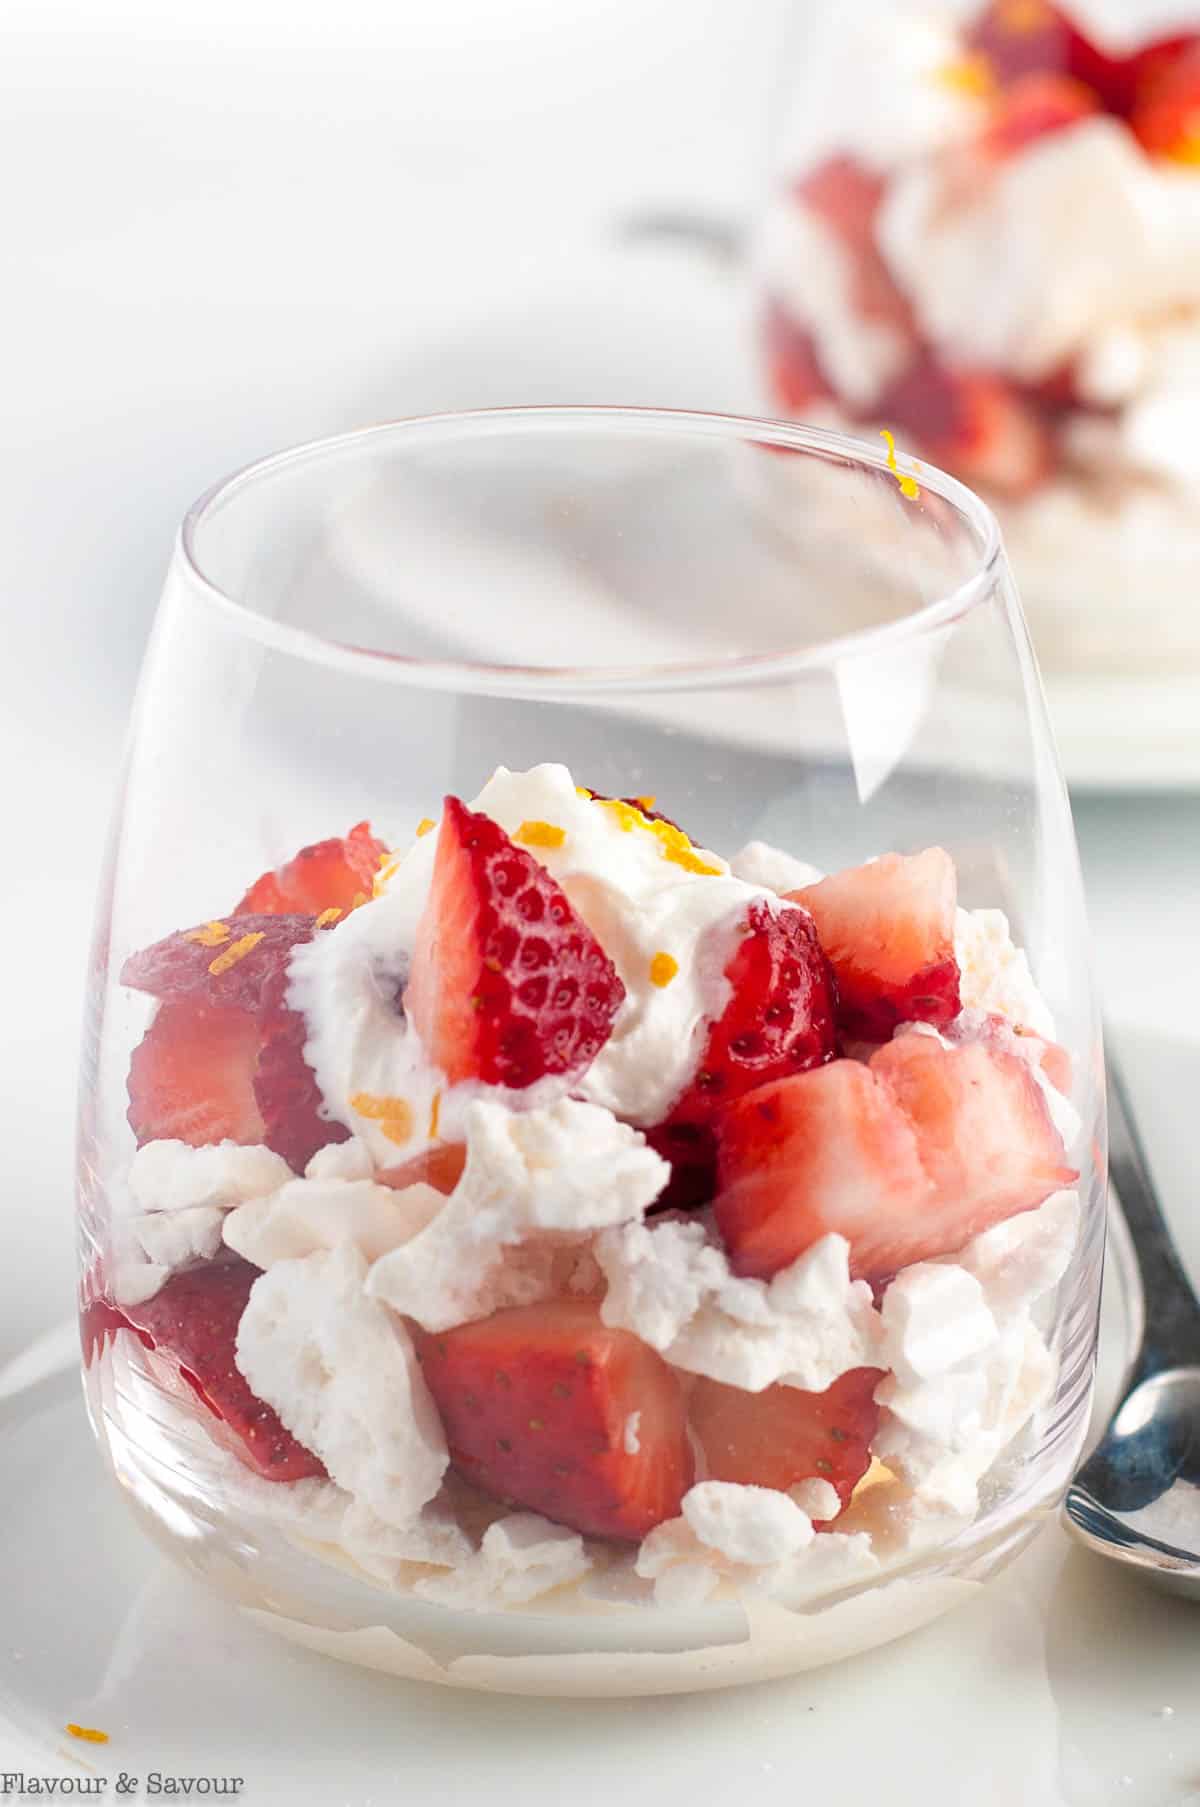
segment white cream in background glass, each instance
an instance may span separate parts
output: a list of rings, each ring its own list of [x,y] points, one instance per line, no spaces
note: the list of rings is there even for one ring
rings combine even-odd
[[[299,1641],[398,1673],[465,1687],[551,1693],[665,1692],[784,1674],[884,1642],[944,1610],[1020,1549],[1065,1487],[1084,1432],[1095,1342],[1103,1229],[1101,1062],[1072,827],[1022,619],[991,514],[954,480],[818,432],[720,416],[552,408],[402,422],[268,460],[212,491],[185,522],[143,676],[92,967],[80,1153],[81,1305],[88,1408],[112,1472],[149,1534],[226,1595]]]
[[[774,408],[803,419],[873,435],[881,427],[986,493],[998,511],[1042,663],[1049,672],[1200,674],[1200,620],[1195,575],[1200,555],[1200,7],[1187,0],[905,0],[904,5],[831,8],[798,37],[772,196],[757,244],[764,365]]]

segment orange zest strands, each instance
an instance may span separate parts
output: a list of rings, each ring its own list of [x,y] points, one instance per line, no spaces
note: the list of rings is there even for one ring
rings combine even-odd
[[[900,469],[897,458],[894,435],[886,428],[879,431],[887,446],[887,463],[889,471],[895,476],[902,494],[909,500],[919,500],[920,490],[915,479],[910,475],[903,473]]]
[[[222,975],[250,953],[264,939],[264,933],[260,931],[244,935],[227,947],[209,964],[208,973],[214,977]]]
[[[669,822],[648,819],[637,806],[618,799],[596,799],[600,807],[612,814],[624,832],[630,832],[635,828],[645,829],[658,840],[663,857],[678,865],[684,870],[701,875],[720,875],[721,869],[701,859],[686,834]]]
[[[1166,153],[1170,161],[1194,167],[1200,164],[1200,119],[1194,126],[1190,126],[1186,134],[1176,141]]]
[[[416,834],[418,838],[423,837],[433,830],[437,826],[434,819],[426,817],[419,822],[416,829]]]
[[[594,795],[587,787],[577,786],[575,788],[577,796],[585,800],[592,800]]]
[[[325,910],[316,918],[315,927],[319,929],[329,925],[339,919],[342,914],[341,908],[331,907]]]
[[[389,863],[385,864],[376,874],[373,880],[373,896],[377,898],[383,894],[398,869],[400,862],[399,856],[392,859],[389,855]]]
[[[187,932],[185,939],[209,948],[219,947],[222,943],[228,940],[231,932],[223,922],[212,921],[200,928]]]
[[[367,901],[366,893],[359,891],[354,894],[351,906],[352,909],[356,909],[364,905]]]
[[[654,808],[656,801],[656,795],[652,794],[636,796],[634,801],[642,811],[649,812]]]
[[[970,52],[943,65],[936,72],[936,79],[944,87],[967,96],[984,99],[989,98],[996,92],[996,79],[991,63],[982,52]]]
[[[528,846],[548,848],[559,848],[565,843],[566,831],[560,826],[542,820],[526,820],[520,825],[513,838],[517,842]]]
[[[413,1126],[413,1112],[407,1101],[402,1097],[358,1092],[350,1098],[351,1108],[360,1116],[379,1123],[381,1133],[391,1142],[401,1146],[412,1138]]]
[[[657,987],[663,988],[669,984],[678,973],[679,965],[676,959],[666,951],[659,951],[652,958],[649,970],[650,981]]]
[[[437,1140],[440,1115],[441,1094],[438,1090],[433,1096],[431,1104],[428,1131],[428,1139],[432,1141]]]
[[[74,1723],[68,1722],[65,1728],[66,1732],[73,1737],[83,1741],[98,1744],[108,1744],[110,1735],[101,1730],[82,1726]]]

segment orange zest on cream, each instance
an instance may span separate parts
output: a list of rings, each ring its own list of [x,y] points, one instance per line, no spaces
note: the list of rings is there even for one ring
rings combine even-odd
[[[655,953],[650,963],[649,972],[650,981],[657,987],[664,988],[673,980],[680,970],[678,961],[666,951],[660,951]]]
[[[513,837],[514,841],[528,846],[550,848],[560,848],[566,840],[566,832],[561,826],[540,820],[527,820],[522,823]]]
[[[340,918],[342,912],[340,908],[331,907],[323,911],[316,919],[314,927],[322,928],[331,924]]]
[[[428,1139],[432,1141],[437,1140],[440,1116],[441,1092],[435,1091],[431,1103],[428,1131]]]
[[[686,834],[669,822],[648,819],[638,807],[619,799],[595,799],[599,806],[613,815],[624,833],[639,828],[649,832],[658,840],[663,857],[694,874],[719,876],[721,869],[701,859]]]
[[[401,1146],[410,1140],[413,1132],[413,1115],[411,1107],[403,1097],[357,1092],[350,1099],[351,1108],[360,1116],[379,1123],[381,1133],[391,1142]]]
[[[416,833],[417,837],[422,837],[429,833],[436,827],[436,823],[434,819],[426,817],[419,822],[416,829]]]
[[[211,976],[219,977],[248,955],[264,938],[264,932],[259,931],[246,934],[223,949],[209,965],[208,971]]]

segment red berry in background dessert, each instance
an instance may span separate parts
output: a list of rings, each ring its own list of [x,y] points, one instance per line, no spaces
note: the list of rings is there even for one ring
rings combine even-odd
[[[317,1083],[302,1054],[307,1032],[304,1019],[284,1002],[291,953],[315,933],[312,917],[260,915],[215,921],[172,935],[125,961],[121,982],[161,1000],[153,1022],[131,1058],[128,1082],[130,1124],[140,1143],[170,1137],[196,1145],[227,1139],[244,1144],[265,1142],[300,1172],[319,1147],[348,1138],[349,1130],[323,1115]]]
[[[1072,77],[1055,73],[1041,72],[1024,76],[1000,96],[979,138],[979,147],[986,155],[1002,160],[1021,152],[1040,139],[1069,128],[1100,112],[1100,101],[1095,91]]]
[[[1165,158],[1180,164],[1194,166],[1200,165],[1200,44],[1194,42],[1174,59],[1161,63],[1153,74],[1145,77],[1130,119],[1131,126],[1144,148],[1151,156]]]
[[[703,1450],[708,1479],[786,1490],[807,1479],[822,1479],[833,1485],[844,1508],[871,1463],[870,1444],[878,1425],[879,1412],[872,1395],[885,1373],[877,1368],[857,1368],[843,1375],[823,1392],[810,1392],[779,1383],[754,1394],[704,1377],[696,1381],[689,1398],[689,1421]],[[817,1521],[817,1529],[824,1529],[830,1521]]]
[[[287,1432],[274,1410],[254,1394],[237,1367],[235,1357],[237,1329],[259,1270],[244,1260],[233,1257],[176,1272],[150,1301],[125,1307],[125,1315],[155,1354],[176,1370],[194,1397],[223,1429],[219,1438],[241,1461],[267,1480],[285,1482],[326,1474],[322,1462]]]
[[[450,796],[445,803],[430,891],[417,933],[404,1007],[429,1058],[452,1084],[470,1078],[519,1090],[548,1075],[582,1074],[605,1042],[625,993],[613,964],[546,869],[491,819]]]
[[[821,368],[813,335],[775,302],[768,298],[763,315],[763,335],[769,388],[776,400],[787,412],[802,416],[819,404],[835,399],[835,392]]]
[[[954,470],[976,484],[1014,496],[1030,493],[1050,473],[1055,457],[1054,441],[1034,402],[1002,377],[979,371],[953,370],[927,354],[884,392],[875,410],[903,435],[916,439],[931,459]]]
[[[675,1517],[694,1476],[680,1379],[657,1353],[628,1332],[604,1326],[595,1305],[560,1301],[503,1311],[445,1333],[420,1335],[418,1346],[423,1374],[440,1413],[454,1466],[466,1479],[499,1499],[529,1508],[588,1535],[637,1540],[665,1519]]]
[[[879,1282],[912,1263],[955,1252],[993,1223],[1041,1204],[1051,1193],[1075,1181],[1039,1086],[1023,1059],[973,1043],[945,1049],[934,1035],[904,1034],[875,1053],[868,1067],[847,1060],[752,1092],[722,1115],[718,1128],[717,1223],[737,1273],[766,1277],[793,1261],[823,1235],[834,1232],[849,1240],[852,1275]]]
[[[866,320],[890,326],[916,342],[916,332],[909,304],[897,286],[877,242],[876,221],[885,190],[885,178],[850,156],[837,155],[816,166],[793,186],[794,202],[810,211],[834,233],[851,270],[850,299],[857,313]]]
[[[889,854],[859,867],[848,869],[788,895],[811,913],[821,945],[831,964],[837,981],[839,1027],[847,1037],[885,1041],[902,1022],[923,1021],[939,1027],[952,1021],[960,1009],[959,972],[954,950],[957,885],[954,864],[943,848],[931,848],[913,856]]]
[[[1127,117],[1147,81],[1192,41],[1186,34],[1157,39],[1128,53],[1112,51],[1094,39],[1075,18],[1071,9],[1051,4],[1049,0],[991,0],[968,30],[966,40],[969,48],[984,58],[998,84],[1007,86],[1035,73],[1067,76],[1093,90],[1105,110],[1119,117]]]
[[[231,914],[321,914],[332,909],[344,915],[372,896],[374,880],[388,849],[372,832],[366,820],[355,825],[346,836],[331,838],[302,848],[290,861],[260,877],[246,893]]]

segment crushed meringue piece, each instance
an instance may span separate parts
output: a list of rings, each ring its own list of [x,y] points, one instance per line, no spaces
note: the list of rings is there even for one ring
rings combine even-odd
[[[406,1524],[392,1524],[381,1518],[369,1506],[355,1500],[346,1511],[340,1530],[341,1545],[362,1570],[391,1584],[403,1579],[408,1564],[454,1568],[471,1560],[475,1548],[459,1524],[450,1506],[436,1499],[427,1504]]]
[[[800,1509],[816,1524],[825,1523],[837,1517],[842,1509],[840,1496],[831,1483],[823,1479],[815,1477],[796,1484],[788,1490],[789,1496]]]
[[[552,1106],[517,1114],[491,1103],[475,1102],[467,1110],[467,1163],[457,1187],[423,1231],[373,1264],[367,1292],[434,1332],[487,1315],[504,1304],[527,1303],[548,1295],[555,1258],[564,1244],[604,1227],[638,1218],[666,1184],[669,1168],[637,1132],[596,1106],[562,1099]]]
[[[195,1205],[179,1209],[146,1213],[132,1221],[131,1229],[150,1262],[172,1271],[193,1261],[213,1259],[221,1247],[223,1226],[228,1214],[216,1206]]]
[[[820,870],[765,842],[756,840],[746,844],[730,861],[730,869],[735,877],[782,895],[817,883],[825,876]]]
[[[364,1294],[367,1263],[360,1251],[345,1243],[335,1249],[277,1263],[254,1283],[237,1333],[236,1364],[255,1393],[274,1408],[288,1431],[322,1459],[332,1480],[391,1524],[405,1527],[437,1493],[448,1463],[444,1434],[405,1327],[383,1305]]]
[[[258,1145],[244,1146],[227,1141],[196,1147],[175,1139],[158,1139],[145,1143],[134,1156],[128,1173],[128,1187],[134,1204],[143,1212],[172,1212],[199,1206],[228,1209],[273,1191],[295,1176],[285,1160],[267,1147]]]
[[[1055,1025],[1051,1015],[1034,982],[1026,954],[1013,943],[1006,914],[997,909],[961,910],[956,911],[955,955],[960,971],[960,997],[964,1009],[1002,1016],[1049,1041],[1055,1038]]]
[[[370,1263],[418,1234],[445,1205],[444,1195],[423,1182],[397,1191],[369,1180],[308,1177],[289,1181],[277,1191],[243,1205],[224,1218],[225,1243],[261,1268],[347,1243],[355,1245]]]
[[[682,1517],[701,1544],[736,1564],[756,1566],[783,1561],[805,1547],[815,1536],[811,1519],[788,1494],[763,1487],[718,1481],[704,1481],[692,1487],[682,1501]]]
[[[310,1180],[367,1180],[374,1176],[375,1169],[369,1148],[363,1140],[353,1136],[341,1142],[328,1143],[311,1157],[305,1169],[305,1177]]]
[[[979,1280],[959,1265],[921,1261],[902,1270],[886,1289],[879,1309],[884,1333],[880,1351],[880,1366],[890,1369],[904,1386],[917,1386],[944,1374],[987,1350],[997,1339],[997,1327]]]
[[[481,1611],[520,1605],[564,1585],[579,1581],[593,1566],[581,1536],[534,1513],[522,1511],[495,1521],[485,1532],[479,1549],[451,1574],[418,1580],[413,1591],[421,1598],[455,1609]]]
[[[807,1390],[823,1390],[848,1369],[876,1363],[881,1328],[868,1285],[849,1280],[849,1243],[836,1234],[824,1237],[769,1281],[737,1278],[703,1218],[631,1225],[603,1232],[595,1251],[609,1283],[601,1314],[606,1324],[631,1331],[664,1355],[672,1365],[755,1393],[780,1380]]]
[[[962,1269],[976,1279],[986,1295],[989,1310],[1000,1322],[1027,1310],[1060,1282],[1074,1251],[1079,1234],[1080,1202],[1076,1192],[1064,1190],[1051,1195],[1038,1209],[1006,1219],[975,1237],[956,1258]]]

